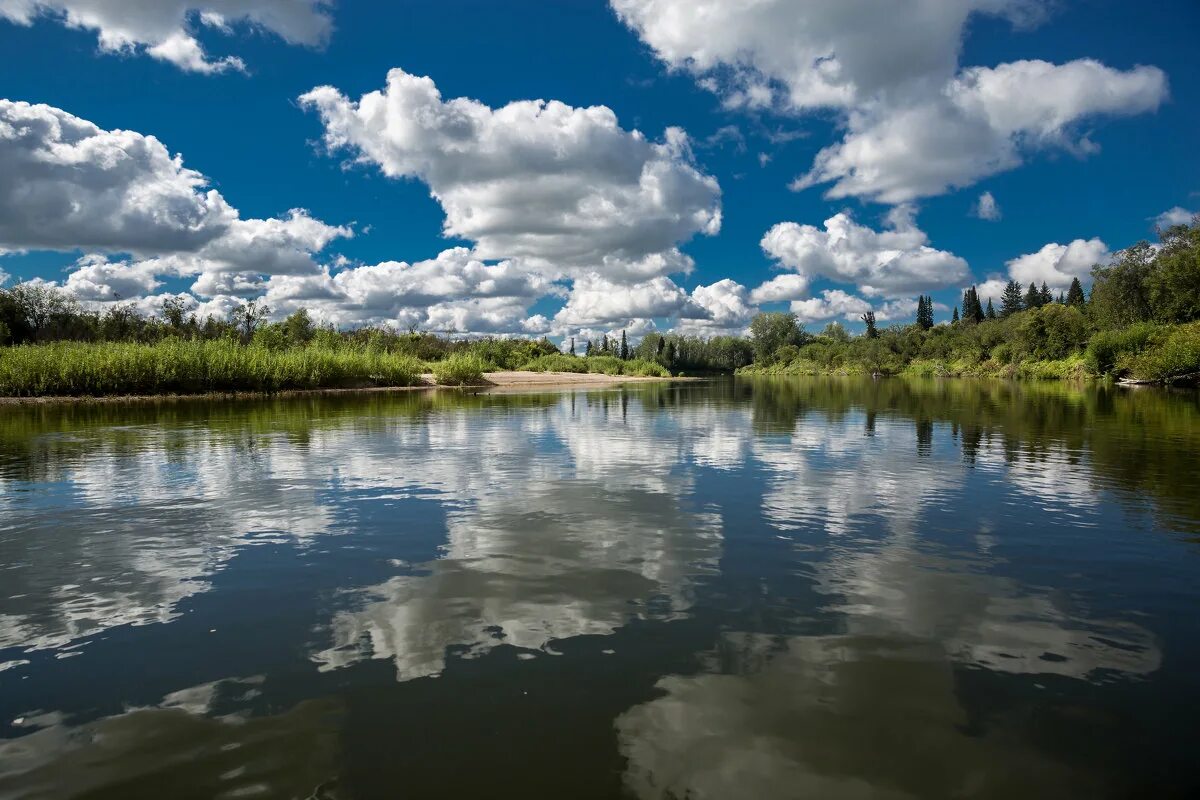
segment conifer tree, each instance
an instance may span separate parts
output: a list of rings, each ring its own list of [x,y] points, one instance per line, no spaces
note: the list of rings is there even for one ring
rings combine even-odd
[[[1080,307],[1085,304],[1085,298],[1083,289],[1078,277],[1074,277],[1067,292],[1066,299],[1066,305]]]
[[[987,319],[992,320],[996,319],[997,315],[993,305],[992,299],[989,297],[986,309],[985,315]]]
[[[956,305],[953,310],[952,317],[952,323],[959,323],[959,315],[958,308]]]
[[[1024,297],[1024,305],[1026,309],[1032,310],[1041,307],[1041,294],[1034,282],[1031,282],[1027,291]]]
[[[1040,305],[1043,306],[1048,305],[1054,300],[1046,282],[1044,280],[1040,292]]]
[[[928,296],[923,295],[918,298],[917,318],[916,320],[919,327],[923,330],[927,330],[933,327],[934,323],[932,298]]]
[[[601,354],[606,355],[609,353],[609,343],[608,339],[607,334],[603,334],[602,337],[601,350]]]
[[[619,355],[622,360],[628,360],[629,356],[629,351],[625,329],[622,329],[621,336],[621,341]]]
[[[592,356],[594,352],[592,340],[590,338],[585,341],[585,356]]]
[[[570,346],[569,351],[572,356],[576,355],[575,344],[575,337],[572,336],[570,339]]]
[[[859,317],[866,326],[866,337],[869,339],[873,339],[878,337],[878,331],[876,327],[876,319],[874,311],[868,311]]]
[[[1006,317],[1023,310],[1022,291],[1019,283],[1014,280],[1010,280],[1006,285],[1005,289],[1002,295],[1002,301],[1001,316]]]

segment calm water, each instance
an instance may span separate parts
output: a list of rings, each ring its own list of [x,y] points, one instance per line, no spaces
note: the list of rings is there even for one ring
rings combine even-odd
[[[127,406],[0,408],[0,798],[591,798],[1063,798],[1192,796],[1200,787],[1196,726],[1200,684],[1200,394],[985,383],[794,379],[516,395],[412,394]]]

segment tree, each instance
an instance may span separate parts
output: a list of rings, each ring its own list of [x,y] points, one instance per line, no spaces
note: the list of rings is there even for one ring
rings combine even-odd
[[[1149,281],[1155,266],[1156,251],[1149,243],[1144,241],[1133,245],[1120,253],[1107,267],[1097,266],[1093,269],[1093,282],[1090,306],[1092,316],[1102,328],[1116,328],[1152,319],[1152,308],[1149,298]]]
[[[1053,302],[1053,297],[1048,287],[1047,283],[1044,280],[1040,290],[1040,306],[1045,306]]]
[[[575,337],[572,336],[570,339],[570,343],[569,352],[572,356],[576,355],[575,346]]]
[[[822,331],[821,336],[839,342],[848,342],[850,338],[849,334],[843,325],[837,321],[830,321]]]
[[[958,308],[959,307],[955,306],[952,313],[952,323],[958,323],[960,320]]]
[[[161,306],[162,310],[163,319],[169,326],[177,331],[184,327],[185,321],[186,306],[182,297],[175,296],[164,299]]]
[[[918,326],[923,330],[928,330],[933,327],[934,323],[933,310],[933,302],[931,297],[922,295],[918,298],[917,320]]]
[[[795,315],[788,312],[760,312],[750,322],[750,333],[755,352],[756,360],[767,361],[779,347],[789,344],[799,345],[802,339]]]
[[[978,323],[983,321],[985,317],[984,311],[979,299],[976,287],[972,286],[964,292],[962,312],[962,320]]]
[[[629,350],[626,335],[626,331],[622,328],[619,356],[622,360],[629,360]]]
[[[1008,317],[1023,310],[1024,306],[1020,284],[1014,280],[1010,280],[1006,285],[1001,299],[1002,305],[1000,314],[1002,318]]]
[[[602,355],[607,355],[609,352],[609,343],[608,339],[607,334],[603,334],[601,344],[600,351]]]
[[[592,340],[590,338],[585,340],[585,356],[592,356],[594,351],[593,346]]]
[[[1067,292],[1065,299],[1066,305],[1074,307],[1084,307],[1086,300],[1082,285],[1078,277],[1074,277]]]
[[[264,304],[260,304],[256,298],[237,306],[231,313],[231,321],[238,330],[244,342],[250,342],[257,327],[266,319],[270,312],[269,307]]]
[[[986,309],[985,315],[987,319],[992,320],[996,319],[997,315],[993,305],[992,299],[989,297]]]
[[[1035,309],[1041,307],[1041,294],[1034,282],[1031,282],[1023,300],[1023,304],[1027,310]]]
[[[861,321],[865,324],[866,328],[865,334],[868,339],[873,339],[878,338],[879,334],[876,325],[876,317],[874,311],[868,311],[860,316]]]
[[[315,327],[309,314],[305,308],[300,308],[287,317],[282,324],[284,332],[288,341],[298,345],[306,345],[312,340],[315,334]]]
[[[1182,323],[1200,319],[1200,217],[1195,217],[1191,225],[1178,225],[1161,232],[1161,248],[1154,258],[1154,268],[1146,282],[1147,297],[1154,320],[1167,323]]]

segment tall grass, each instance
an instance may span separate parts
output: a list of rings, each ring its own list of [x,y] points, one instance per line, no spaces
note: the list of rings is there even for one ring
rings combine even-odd
[[[495,370],[495,365],[474,353],[454,353],[444,360],[432,364],[431,369],[438,384],[450,386],[455,386],[479,384],[483,382],[483,373]]]
[[[420,383],[421,363],[415,358],[362,349],[304,347],[276,350],[224,340],[208,341],[167,339],[155,344],[62,342],[44,345],[26,345],[0,349],[0,396],[70,396],[132,394],[192,394],[208,392],[259,391],[376,386],[408,386]]]

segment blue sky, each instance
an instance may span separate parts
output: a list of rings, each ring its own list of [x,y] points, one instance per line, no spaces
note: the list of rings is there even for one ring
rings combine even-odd
[[[1113,0],[1044,3],[1033,0],[912,0],[890,13],[844,13],[857,4],[771,0],[757,19],[732,0],[713,0],[714,17],[699,21],[687,0],[459,1],[335,5],[303,0],[167,1],[158,19],[81,0],[0,4],[0,99],[49,106],[0,118],[27,134],[0,140],[0,201],[0,270],[16,280],[52,280],[93,305],[131,301],[152,312],[165,294],[185,293],[201,313],[221,313],[249,297],[265,297],[279,315],[302,305],[341,325],[383,323],[460,332],[581,335],[623,327],[713,333],[741,330],[756,309],[794,309],[813,329],[871,307],[891,322],[909,321],[919,292],[951,307],[966,284],[1018,276],[1061,285],[1110,252],[1152,235],[1158,214],[1200,209],[1200,159],[1194,157],[1200,90],[1194,43],[1200,28],[1200,6],[1190,0],[1143,4]],[[360,97],[385,88],[392,69],[402,70],[408,88],[435,85],[441,101],[397,102],[386,125],[364,126]],[[51,178],[34,168],[64,144],[45,122],[64,114],[96,128]],[[145,150],[127,170],[103,163],[116,131],[130,131]],[[564,114],[505,119],[506,104],[533,99],[562,102]],[[457,97],[475,100],[474,127],[460,138],[448,126]],[[209,182],[206,188],[155,156],[151,136]],[[982,193],[995,198],[998,220],[975,214]],[[653,172],[677,187],[663,196],[644,179]],[[611,108],[616,125],[577,110],[594,106]],[[822,157],[828,166],[801,188],[794,185]],[[333,87],[323,101],[298,99],[318,86]],[[413,134],[405,117],[439,120]],[[219,192],[220,208],[204,206],[209,189]],[[193,228],[203,205],[203,236]]]

